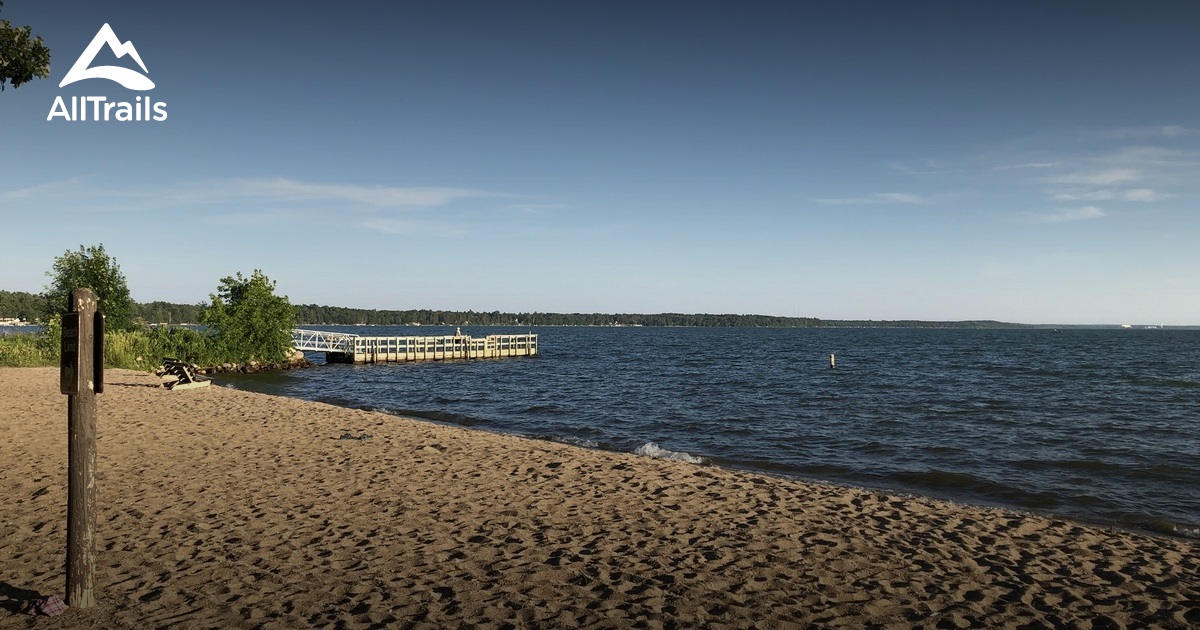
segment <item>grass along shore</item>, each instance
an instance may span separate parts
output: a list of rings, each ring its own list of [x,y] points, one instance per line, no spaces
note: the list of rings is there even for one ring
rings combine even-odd
[[[213,336],[191,328],[162,326],[128,331],[105,331],[105,367],[145,371],[151,371],[160,365],[164,357],[173,357],[207,368],[218,368],[231,365],[247,365],[253,361],[269,363],[260,359],[239,356],[222,347]],[[0,367],[52,367],[59,365],[61,348],[61,328],[52,326],[41,332],[8,334],[0,336]]]

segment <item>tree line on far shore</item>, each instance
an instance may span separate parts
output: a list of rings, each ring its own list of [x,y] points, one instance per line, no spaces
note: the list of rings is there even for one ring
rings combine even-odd
[[[702,314],[669,313],[649,314],[625,313],[551,313],[533,312],[511,313],[496,311],[456,311],[421,309],[407,310],[376,310],[310,305],[296,305],[297,321],[308,324],[339,325],[414,325],[537,326],[602,326],[812,328],[828,327],[971,328],[998,328],[1023,326],[993,321],[969,321],[947,322],[904,320],[826,320],[809,317],[791,317],[749,314]]]
[[[149,324],[167,323],[172,324],[195,324],[200,322],[200,314],[206,305],[176,304],[160,301],[143,303],[130,302],[130,316],[134,322]],[[46,295],[26,292],[0,290],[0,319],[14,318],[31,323],[44,323],[52,310]]]
[[[828,320],[805,317],[790,317],[744,314],[692,314],[672,313],[650,314],[562,313],[439,310],[429,309],[378,310],[304,304],[294,306],[296,321],[301,325],[390,325],[557,326],[741,327],[810,328],[833,327],[946,328],[1016,328],[1024,325],[985,320],[945,322],[909,320]],[[154,301],[145,303],[131,303],[130,312],[134,321],[146,324],[196,324],[201,322],[201,313],[207,306]],[[44,295],[0,290],[0,318],[15,317],[31,322],[43,320],[47,311],[47,303]]]

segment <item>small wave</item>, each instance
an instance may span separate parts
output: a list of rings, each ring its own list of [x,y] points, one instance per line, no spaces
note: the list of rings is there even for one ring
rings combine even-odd
[[[1195,539],[1200,539],[1200,526],[1192,528],[1177,526],[1172,526],[1172,532],[1183,537]]]
[[[1171,535],[1189,539],[1200,540],[1200,525],[1194,526],[1181,525],[1181,524],[1164,520],[1156,520],[1141,524],[1144,528],[1152,532]]]
[[[685,452],[677,452],[664,449],[652,442],[648,442],[634,450],[634,454],[659,459],[665,459],[673,461],[679,461],[696,464],[700,464],[704,463],[703,458],[693,456]]]
[[[440,411],[405,409],[402,408],[389,411],[392,415],[396,415],[415,419],[468,427],[472,427],[482,423],[479,419],[466,415]]]
[[[600,447],[599,443],[590,439],[571,436],[554,436],[550,438],[554,442],[591,449],[596,449]]]
[[[951,498],[958,499],[973,496],[982,496],[997,499],[1007,504],[1036,509],[1050,509],[1061,505],[1063,497],[1049,492],[1033,492],[1014,486],[966,473],[929,469],[931,470],[897,473],[894,478],[909,487],[919,491],[931,490],[938,493],[947,493]]]

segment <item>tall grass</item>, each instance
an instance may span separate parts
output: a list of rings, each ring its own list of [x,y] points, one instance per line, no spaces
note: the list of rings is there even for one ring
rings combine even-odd
[[[207,332],[186,328],[160,328],[115,332],[106,334],[105,343],[106,366],[133,369],[152,369],[161,364],[163,357],[170,357],[205,366],[213,366],[228,362],[235,362],[221,352],[212,335]]]
[[[204,366],[215,366],[224,363],[239,363],[244,362],[228,355],[208,332],[185,328],[160,328],[126,331],[110,331],[105,334],[105,366],[110,367],[149,371],[160,365],[164,357],[176,358]],[[0,366],[15,367],[58,366],[60,359],[61,326],[52,324],[39,334],[17,334],[0,336]]]
[[[13,367],[33,367],[58,365],[58,347],[51,352],[43,335],[31,333],[22,333],[0,336],[0,366]]]

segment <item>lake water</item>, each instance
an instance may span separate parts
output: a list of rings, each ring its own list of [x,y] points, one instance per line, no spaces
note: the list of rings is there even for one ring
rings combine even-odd
[[[604,449],[697,460],[716,465],[914,493],[1188,535],[1200,533],[1200,330],[1080,330],[588,328],[538,328],[540,356],[533,358],[367,365],[323,365],[308,370],[217,377],[219,383],[234,387]],[[452,334],[453,327],[318,327],[368,336]],[[528,330],[464,327],[463,333],[478,336]],[[837,355],[837,369],[829,369],[830,353]]]

